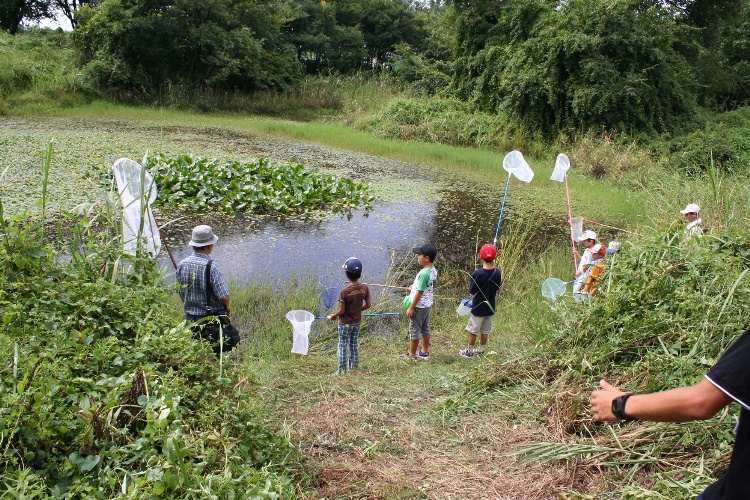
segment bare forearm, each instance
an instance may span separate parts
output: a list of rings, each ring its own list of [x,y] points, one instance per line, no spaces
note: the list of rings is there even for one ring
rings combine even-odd
[[[658,393],[632,396],[627,400],[625,407],[625,414],[630,418],[667,422],[682,422],[694,420],[701,420],[709,418],[715,414],[724,406],[729,403],[730,399],[706,380],[694,386],[677,388]],[[721,396],[717,398],[710,394],[717,390]],[[712,387],[699,387],[704,383]],[[703,389],[709,389],[709,393],[705,394]]]
[[[696,385],[678,388],[656,393],[630,396],[625,403],[624,412],[627,418],[669,422],[679,422],[706,419],[714,415],[722,408],[731,402],[730,398],[708,380],[704,379]],[[596,420],[605,421],[614,421],[619,420],[612,414],[611,407],[614,399],[625,393],[603,380],[599,383],[602,389],[592,392],[590,401],[591,405],[591,410]]]

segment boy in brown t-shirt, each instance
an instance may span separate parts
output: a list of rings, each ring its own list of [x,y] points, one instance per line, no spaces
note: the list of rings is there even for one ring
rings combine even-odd
[[[350,370],[358,368],[359,364],[359,335],[362,311],[369,309],[371,305],[371,297],[367,285],[359,282],[362,270],[362,262],[354,257],[348,259],[343,265],[349,284],[339,292],[339,311],[328,316],[329,320],[339,319],[338,328],[338,370],[334,373],[338,375]]]

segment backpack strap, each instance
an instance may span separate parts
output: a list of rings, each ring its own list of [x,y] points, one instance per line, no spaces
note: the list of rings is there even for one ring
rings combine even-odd
[[[211,281],[211,271],[212,261],[213,260],[209,259],[204,272],[204,280],[206,284],[206,302],[205,307],[206,311],[210,314],[212,310],[209,304],[209,299],[210,295],[215,295]]]

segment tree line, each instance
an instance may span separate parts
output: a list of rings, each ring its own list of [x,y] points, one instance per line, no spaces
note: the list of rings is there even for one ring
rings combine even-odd
[[[548,136],[586,130],[622,131],[631,134],[672,132],[691,127],[703,109],[730,110],[747,104],[750,93],[750,0],[215,0],[6,0],[0,10],[0,28],[16,34],[25,22],[63,11],[74,27],[72,35],[82,69],[100,89],[148,99],[170,85],[181,85],[198,91],[250,93],[262,90],[282,91],[295,89],[306,73],[388,72],[420,93],[458,99],[481,111],[505,115]]]

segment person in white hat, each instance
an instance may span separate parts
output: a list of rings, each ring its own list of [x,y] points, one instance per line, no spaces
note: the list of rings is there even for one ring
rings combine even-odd
[[[581,298],[579,295],[585,285],[586,274],[585,273],[593,263],[593,257],[591,249],[596,243],[597,236],[595,232],[590,230],[585,230],[577,239],[577,241],[581,242],[586,249],[582,256],[576,271],[576,278],[573,287],[574,297],[578,303]]]
[[[189,245],[193,247],[193,253],[179,263],[176,274],[180,295],[184,305],[185,317],[196,337],[208,341],[216,355],[232,350],[241,340],[240,332],[229,322],[229,292],[227,284],[219,268],[209,256],[218,238],[207,224],[194,227]],[[211,321],[209,317],[215,317],[220,321]]]
[[[684,209],[679,212],[684,215],[688,223],[685,230],[686,235],[691,236],[703,233],[702,219],[697,216],[700,211],[700,206],[693,203],[688,204]]]
[[[208,292],[206,272],[213,246],[219,240],[209,225],[199,225],[192,230],[192,238],[188,244],[193,248],[193,254],[180,261],[178,266],[176,276],[180,288],[179,292],[183,302],[186,322],[196,322],[208,316],[216,315],[220,311],[229,309],[229,291],[225,280],[218,266],[213,261],[210,270],[209,277],[213,294]]]

